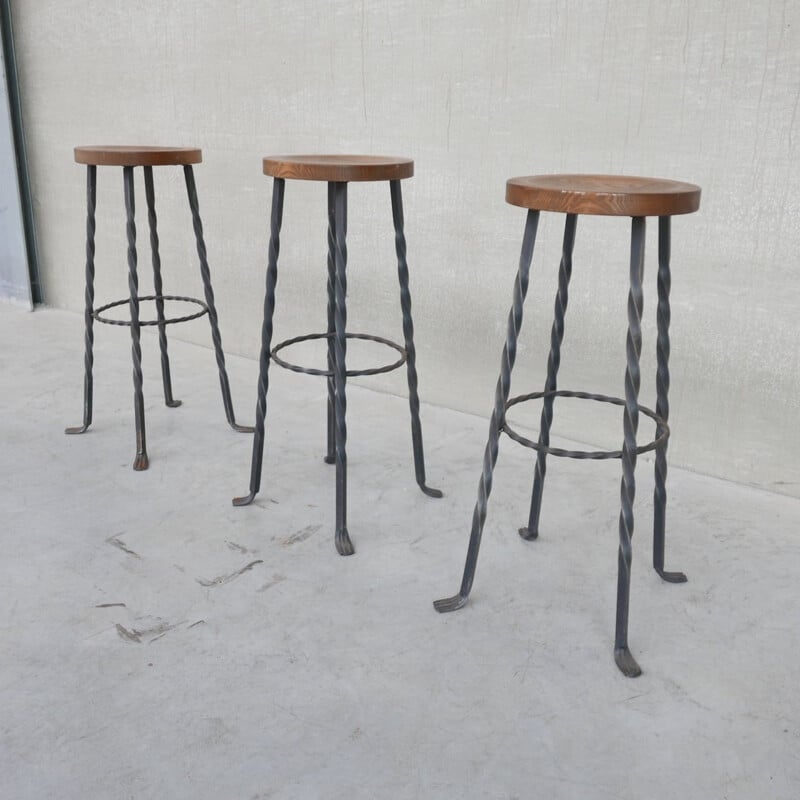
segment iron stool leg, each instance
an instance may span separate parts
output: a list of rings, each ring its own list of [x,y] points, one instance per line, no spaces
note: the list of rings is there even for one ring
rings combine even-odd
[[[154,281],[155,300],[158,323],[159,344],[161,356],[162,379],[164,391],[165,404],[169,407],[179,407],[182,401],[173,399],[170,367],[168,353],[160,257],[159,250],[159,240],[157,230],[157,217],[155,207],[154,187],[152,166],[143,166],[147,207]]]
[[[334,408],[336,476],[336,517],[335,546],[341,556],[352,555],[355,551],[347,529],[347,468],[346,445],[347,434],[346,421],[346,302],[347,280],[346,274],[347,258],[346,242],[347,182],[336,182],[334,186],[335,292],[334,321],[335,325],[334,348]]]
[[[528,287],[530,269],[538,226],[539,212],[530,210],[527,215],[517,277],[515,281],[512,307],[508,320],[507,337],[501,360],[501,372],[496,387],[495,402],[489,425],[489,436],[484,455],[482,472],[478,487],[478,497],[474,510],[470,538],[460,592],[452,597],[435,601],[433,606],[441,613],[457,610],[465,605],[473,583],[491,488],[493,472],[498,457],[499,436],[504,424],[506,407],[509,397],[511,374],[516,358],[517,341],[522,323],[524,302]]]
[[[567,308],[569,283],[572,270],[572,256],[575,238],[577,215],[568,213],[566,217],[561,260],[559,269],[557,297],[555,301],[554,320],[551,331],[551,346],[548,362],[545,392],[554,392],[557,388],[557,376],[560,363],[560,355],[564,334],[565,316]],[[539,534],[539,522],[546,469],[546,453],[540,450],[537,454],[529,519],[527,527],[519,529],[519,535],[525,540],[535,540]],[[538,442],[540,446],[549,446],[555,396],[546,395],[543,400]]]
[[[327,316],[327,366],[328,370],[327,383],[328,396],[327,401],[327,451],[324,459],[325,463],[334,464],[336,460],[335,453],[335,384],[334,380],[335,348],[334,342],[335,328],[335,290],[336,282],[334,184],[329,182],[327,186],[328,200],[328,228],[327,232],[328,250],[327,264],[328,272],[327,291],[328,295]],[[344,232],[346,237],[347,226],[346,210],[345,206]]]
[[[440,490],[431,488],[426,485],[426,478],[421,424],[419,412],[418,379],[415,362],[416,354],[413,336],[414,328],[411,313],[411,299],[409,287],[409,273],[406,255],[407,250],[404,229],[404,218],[400,180],[391,180],[390,186],[393,220],[395,232],[395,244],[398,263],[398,275],[400,288],[408,383],[412,433],[412,444],[414,459],[416,480],[423,493],[435,499],[444,496]]]
[[[670,271],[670,237],[671,217],[659,217],[659,262],[658,283],[657,336],[657,395],[656,414],[668,423],[669,413],[668,394],[670,382],[669,366],[670,344],[669,340],[670,306],[669,297],[671,280]],[[655,462],[654,519],[653,554],[653,566],[662,579],[671,583],[680,583],[688,581],[684,572],[669,572],[664,569],[665,541],[665,518],[667,495],[666,491],[668,438],[656,451]]]
[[[619,669],[628,677],[637,677],[642,671],[628,648],[628,631],[632,545],[632,538],[634,530],[635,470],[637,459],[636,437],[639,418],[638,396],[640,385],[640,369],[639,362],[642,345],[641,321],[643,308],[643,277],[646,221],[644,217],[633,217],[632,222],[630,267],[630,287],[627,306],[628,320],[628,330],[626,343],[625,406],[623,417],[624,438],[622,452],[621,510],[619,520],[618,579],[615,645],[614,657]]]
[[[222,346],[214,295],[211,283],[210,270],[207,259],[207,253],[205,244],[192,165],[184,165],[184,173],[188,199],[192,217],[201,274],[211,330],[226,418],[229,424],[234,430],[242,432],[253,432],[253,427],[236,424],[229,383]]]
[[[64,430],[66,434],[80,434],[85,432],[91,424],[92,420],[93,398],[93,360],[94,284],[95,266],[94,262],[95,244],[96,173],[97,169],[95,165],[87,165],[87,172],[86,268],[85,273],[85,306],[84,319],[85,323],[84,394],[83,422],[82,426],[69,427]]]
[[[137,450],[133,468],[138,471],[148,469],[149,461],[146,449],[146,435],[143,390],[143,377],[141,363],[142,352],[141,347],[138,288],[136,239],[133,167],[123,167],[123,178],[126,213],[126,228],[128,243],[127,255],[129,271],[129,282],[132,350],[133,364],[134,398],[136,438]]]
[[[269,368],[275,304],[275,292],[277,280],[277,272],[285,186],[285,179],[274,178],[273,186],[269,248],[260,354],[255,429],[252,453],[249,495],[233,498],[233,506],[243,506],[251,503],[260,489],[265,432],[266,401],[269,382]]]

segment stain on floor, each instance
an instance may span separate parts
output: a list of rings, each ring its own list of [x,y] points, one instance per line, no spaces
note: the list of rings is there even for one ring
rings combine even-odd
[[[318,525],[310,525],[284,539],[280,543],[284,546],[290,546],[308,539],[320,529],[322,525],[316,524]]]
[[[119,538],[119,534],[106,538],[106,542],[119,549],[129,555],[138,559],[141,558],[138,553],[132,550]]]
[[[229,583],[252,569],[255,565],[263,563],[263,560],[259,559],[251,562],[240,569],[228,574],[222,575],[209,580],[198,578],[196,580],[201,586],[208,587],[215,587]]]

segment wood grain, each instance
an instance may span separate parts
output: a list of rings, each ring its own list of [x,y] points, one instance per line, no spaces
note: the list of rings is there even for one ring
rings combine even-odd
[[[263,174],[277,178],[333,182],[374,181],[399,180],[412,177],[414,173],[414,163],[412,159],[390,157],[355,155],[293,155],[289,156],[270,156],[263,159]]]
[[[664,179],[611,175],[539,175],[508,179],[506,186],[506,203],[530,209],[578,214],[618,216],[667,216],[691,213],[699,208],[701,188],[693,184]]]
[[[90,165],[105,166],[150,166],[183,165],[202,163],[202,151],[198,148],[187,148],[121,145],[104,145],[102,146],[82,146],[74,148],[74,156],[77,163]]]

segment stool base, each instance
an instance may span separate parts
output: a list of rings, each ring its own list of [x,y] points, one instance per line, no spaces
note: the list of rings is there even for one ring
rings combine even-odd
[[[327,445],[323,461],[336,466],[336,488],[334,541],[337,552],[345,557],[356,552],[347,527],[346,382],[348,377],[383,373],[406,365],[409,392],[415,476],[421,491],[429,497],[442,498],[442,492],[427,486],[425,471],[414,346],[400,180],[389,180],[390,186],[403,320],[404,347],[382,337],[347,332],[347,250],[346,243],[347,221],[347,181],[328,182],[328,280],[327,331],[295,337],[273,346],[273,323],[285,186],[285,178],[275,176],[273,184],[269,248],[257,394],[255,434],[251,462],[249,494],[233,498],[233,505],[238,507],[251,504],[260,488],[265,437],[265,423],[271,362],[296,372],[325,377],[327,382]],[[348,370],[346,366],[347,339],[362,339],[386,345],[400,353],[400,359],[385,366],[361,370]],[[286,347],[297,342],[327,339],[327,369],[311,369],[292,364],[277,354]]]
[[[93,399],[93,361],[94,321],[126,326],[131,328],[134,387],[134,404],[137,452],[133,464],[133,470],[142,471],[150,467],[146,444],[141,359],[141,328],[150,325],[158,327],[165,406],[176,409],[183,403],[173,397],[166,333],[167,325],[194,319],[207,314],[210,322],[225,412],[228,423],[237,432],[253,432],[254,428],[237,424],[235,420],[208,263],[192,167],[190,163],[184,166],[184,174],[195,236],[205,300],[163,294],[152,168],[151,164],[143,166],[153,271],[154,295],[139,296],[138,261],[136,238],[133,166],[122,166],[126,214],[126,228],[128,244],[129,298],[94,308],[95,251],[96,163],[87,165],[87,218],[86,231],[85,334],[84,417],[82,425],[67,428],[64,432],[71,435],[86,433],[92,421]],[[194,303],[202,308],[199,312],[182,317],[167,319],[164,310],[165,299]],[[102,311],[128,303],[131,320],[114,320],[101,317]],[[156,301],[157,320],[139,320],[139,303],[148,300]]]
[[[501,364],[475,507],[461,586],[458,594],[434,602],[435,611],[445,613],[461,609],[466,603],[472,588],[497,458],[500,433],[505,432],[511,439],[538,451],[528,526],[518,529],[520,537],[531,542],[539,537],[539,519],[547,455],[593,460],[619,458],[622,462],[621,509],[619,521],[618,574],[616,624],[614,656],[618,668],[628,677],[637,677],[642,671],[628,648],[628,626],[635,490],[634,472],[638,455],[648,451],[656,452],[656,481],[654,511],[653,565],[660,578],[670,583],[686,582],[684,573],[664,571],[666,449],[669,437],[667,393],[669,384],[669,218],[659,219],[659,278],[657,406],[655,412],[639,404],[641,337],[643,302],[642,282],[644,261],[645,217],[632,218],[625,384],[625,399],[581,392],[559,391],[556,384],[572,263],[576,215],[567,214],[545,391],[509,399],[512,370],[514,366],[539,217],[538,210],[529,208]],[[614,404],[624,408],[623,423],[624,438],[622,449],[615,451],[571,451],[550,447],[549,436],[555,397],[572,397]],[[538,441],[527,439],[512,429],[506,421],[506,413],[511,406],[532,399],[542,399],[544,404]],[[656,437],[646,444],[637,445],[637,435],[640,412],[656,422]]]

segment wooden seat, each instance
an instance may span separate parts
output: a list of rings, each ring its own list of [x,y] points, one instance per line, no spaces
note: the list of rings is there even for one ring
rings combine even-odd
[[[149,166],[187,165],[202,163],[202,151],[198,148],[188,148],[144,146],[102,145],[104,146],[83,146],[74,148],[74,155],[76,163],[99,166],[119,166],[126,167]]]
[[[293,155],[291,156],[272,156],[263,158],[263,173],[274,178],[331,182],[380,181],[405,179],[414,176],[414,163],[412,159],[376,156],[350,155]]]
[[[641,217],[650,216],[668,216],[691,213],[699,208],[701,189],[696,185],[672,180],[610,175],[560,175],[556,174],[511,178],[506,183],[506,203],[534,210],[560,212],[574,214]]]

